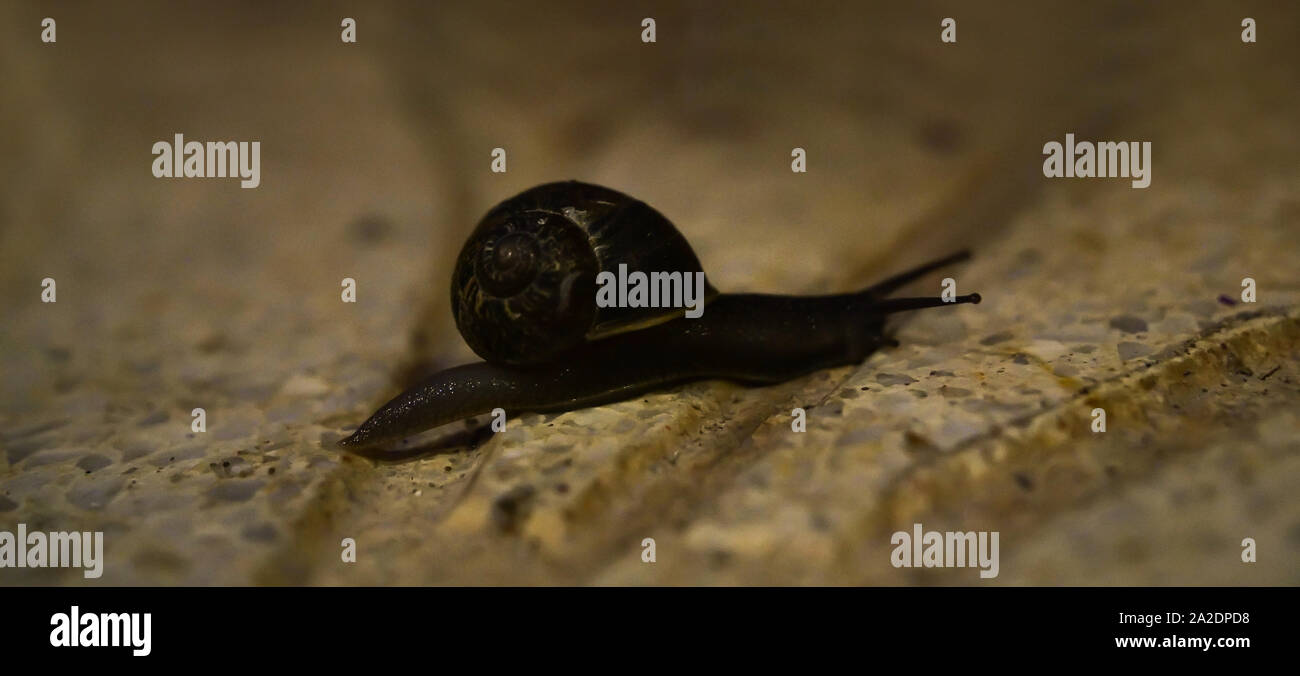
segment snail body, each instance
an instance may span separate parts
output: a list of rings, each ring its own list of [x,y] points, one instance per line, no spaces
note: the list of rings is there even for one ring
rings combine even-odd
[[[601,308],[595,304],[597,274],[625,264],[630,270],[704,272],[688,243],[666,218],[644,203],[607,188],[570,181],[537,186],[496,206],[479,223],[459,256],[452,284],[452,306],[457,325],[470,347],[487,361],[454,367],[435,374],[385,404],[339,445],[356,449],[395,440],[447,423],[501,408],[508,411],[560,411],[612,402],[675,384],[702,379],[722,379],[752,385],[781,382],[825,368],[861,362],[878,347],[895,343],[883,333],[886,315],[907,310],[981,301],[977,293],[947,301],[937,298],[886,298],[887,294],[926,273],[970,257],[964,251],[910,270],[856,293],[816,296],[721,294],[705,282],[706,311],[698,318],[684,317],[682,308]]]

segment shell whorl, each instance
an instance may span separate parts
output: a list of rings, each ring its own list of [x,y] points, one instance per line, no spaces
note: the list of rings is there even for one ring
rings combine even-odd
[[[572,181],[540,185],[498,204],[483,217],[461,251],[452,280],[452,308],[457,326],[472,350],[489,362],[511,365],[541,364],[588,341],[680,316],[682,308],[598,308],[595,301],[597,275],[603,270],[617,273],[620,262],[630,270],[702,272],[701,264],[685,239],[666,218],[641,201],[604,187]],[[706,298],[717,294],[706,282]]]

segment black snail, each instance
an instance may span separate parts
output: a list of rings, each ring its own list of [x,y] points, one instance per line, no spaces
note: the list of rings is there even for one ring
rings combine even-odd
[[[385,404],[339,445],[355,449],[397,440],[450,422],[496,410],[542,412],[567,410],[617,401],[670,385],[699,379],[723,379],[748,384],[773,384],[828,367],[859,363],[880,346],[896,344],[883,332],[886,314],[957,303],[979,303],[979,294],[959,296],[948,303],[939,298],[884,298],[887,294],[928,272],[970,257],[962,252],[925,264],[855,293],[803,297],[753,294],[721,294],[703,281],[704,311],[697,319],[686,316],[683,307],[600,307],[596,302],[598,273],[619,270],[693,272],[703,280],[702,266],[686,240],[668,220],[647,204],[611,189],[573,181],[539,185],[497,205],[479,223],[459,255],[452,282],[452,309],[459,329],[469,346],[486,361],[440,371]]]

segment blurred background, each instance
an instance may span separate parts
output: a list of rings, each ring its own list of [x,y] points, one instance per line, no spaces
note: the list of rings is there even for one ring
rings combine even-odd
[[[0,529],[104,530],[106,584],[1296,584],[1300,546],[1297,279],[1300,11],[1293,2],[900,3],[484,2],[452,3],[4,3],[0,15]],[[538,183],[571,178],[606,185],[646,201],[678,225],[720,290],[819,294],[848,290],[966,245],[976,260],[913,288],[932,296],[946,274],[985,304],[900,321],[900,349],[769,389],[703,382],[606,407],[520,419],[496,437],[466,423],[380,461],[342,454],[332,446],[415,373],[472,360],[448,313],[450,266],[476,220],[497,202]],[[984,582],[971,570],[908,570],[889,565],[890,534],[919,522],[937,529],[1001,531],[1001,576]],[[1134,191],[1127,180],[1044,179],[1042,146],[1071,132],[1080,140],[1152,141],[1152,187]],[[236,179],[154,179],[151,146],[180,132],[190,141],[261,141],[261,187],[241,190]],[[0,584],[84,584],[79,571],[6,569]],[[1237,302],[1244,276],[1257,280],[1259,304]],[[790,432],[792,407],[808,408],[808,433]],[[1240,562],[1244,537],[1261,543],[1258,563]],[[1093,407],[1109,411],[1105,435],[1089,431]],[[357,563],[339,562],[339,541],[358,541]],[[57,43],[41,43],[41,18],[57,20]],[[342,278],[357,280],[357,303],[340,302]],[[1258,43],[1240,41],[1244,16],[1257,20]],[[57,303],[41,303],[41,279],[57,280]],[[940,42],[942,18],[956,19],[957,43]],[[343,17],[357,20],[357,43],[340,41]],[[207,432],[190,432],[192,408],[206,409]],[[807,173],[790,172],[794,147],[807,150]],[[507,173],[489,171],[495,147],[507,150]],[[656,538],[657,562],[641,561],[643,538]],[[642,43],[643,17],[655,18],[656,43]]]

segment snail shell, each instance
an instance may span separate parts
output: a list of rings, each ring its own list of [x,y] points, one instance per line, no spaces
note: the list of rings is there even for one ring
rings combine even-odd
[[[490,363],[520,366],[541,364],[594,340],[660,323],[682,315],[685,308],[597,307],[597,275],[605,270],[617,274],[622,263],[628,271],[703,272],[700,262],[683,235],[665,217],[645,203],[617,191],[575,181],[542,184],[501,202],[483,217],[460,252],[453,275],[451,304],[457,327],[472,350]],[[705,303],[718,293],[705,281]]]

